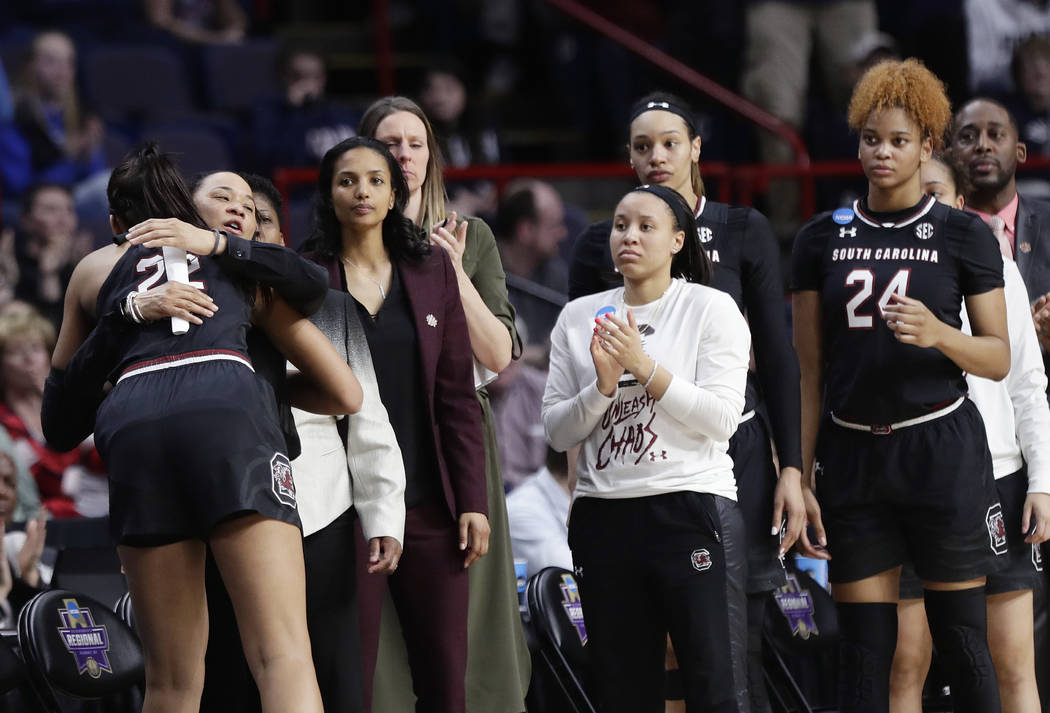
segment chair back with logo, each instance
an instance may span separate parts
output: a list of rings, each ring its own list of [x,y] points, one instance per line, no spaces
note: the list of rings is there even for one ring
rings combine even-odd
[[[768,598],[764,627],[763,668],[774,710],[786,712],[832,710],[837,708],[838,628],[836,608],[830,594],[806,572],[794,566],[794,562],[788,559],[787,584],[772,593]]]
[[[144,658],[140,643],[133,631],[110,609],[93,599],[70,591],[54,589],[37,594],[21,611],[18,622],[18,640],[31,684],[43,707],[50,710],[56,707],[55,694],[82,699],[97,699],[128,691],[144,680]]]
[[[535,672],[539,678],[550,678],[550,685],[546,686],[546,703],[544,709],[580,713],[594,713],[595,709],[585,691],[587,655],[586,644],[587,638],[579,589],[572,573],[561,568],[548,567],[535,574],[526,585],[525,595],[541,671]]]

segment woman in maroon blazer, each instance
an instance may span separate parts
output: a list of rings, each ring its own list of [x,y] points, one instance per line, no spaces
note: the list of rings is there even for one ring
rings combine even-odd
[[[388,584],[404,630],[419,711],[465,712],[465,674],[467,647],[468,566],[487,552],[489,531],[480,407],[475,396],[472,351],[454,269],[444,250],[431,250],[425,235],[402,213],[409,192],[398,163],[382,143],[366,137],[354,137],[335,146],[324,155],[319,171],[315,230],[308,245],[314,259],[329,269],[331,287],[351,293],[365,330],[381,396],[398,439],[406,469],[406,525],[404,553]],[[375,577],[359,576],[364,667],[366,677],[374,670],[383,581]]]

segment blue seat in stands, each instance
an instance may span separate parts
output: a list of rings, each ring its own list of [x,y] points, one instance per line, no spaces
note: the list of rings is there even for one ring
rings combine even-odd
[[[146,120],[155,117],[173,118],[189,114],[194,107],[183,64],[175,53],[162,47],[148,46],[108,46],[95,49],[87,54],[83,62],[84,89],[103,118]]]
[[[205,91],[208,108],[214,111],[243,112],[249,110],[263,97],[273,92],[276,83],[274,65],[278,51],[276,43],[270,40],[252,40],[241,43],[212,45],[202,48],[203,58]]]
[[[229,147],[219,134],[206,126],[186,122],[151,126],[142,129],[142,139],[156,141],[162,150],[172,154],[180,171],[184,177],[189,178],[199,173],[218,170],[228,170],[234,165]]]

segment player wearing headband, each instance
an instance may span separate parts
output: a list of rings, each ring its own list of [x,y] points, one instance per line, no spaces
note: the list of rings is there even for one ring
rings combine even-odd
[[[815,217],[800,231],[794,246],[792,272],[795,336],[802,369],[803,454],[819,500],[808,515],[823,545],[825,531],[841,631],[840,708],[844,711],[887,711],[891,661],[896,643],[898,584],[901,563],[910,559],[923,583],[931,633],[949,676],[955,711],[1000,711],[999,691],[986,640],[985,577],[1003,564],[1007,541],[983,421],[967,394],[964,372],[1000,381],[1010,367],[1002,262],[995,237],[978,217],[945,206],[923,193],[919,168],[940,144],[951,114],[942,83],[918,61],[884,62],[869,70],[854,89],[848,122],[860,135],[858,154],[869,184],[868,195],[849,206]],[[965,302],[973,336],[962,333],[960,311]],[[806,554],[828,558],[802,535]]]
[[[762,623],[769,592],[784,583],[784,572],[777,555],[792,546],[804,524],[800,445],[798,367],[784,318],[784,292],[777,241],[764,215],[751,208],[714,202],[706,199],[698,162],[702,145],[691,110],[678,96],[655,92],[637,101],[631,114],[628,148],[630,161],[641,183],[666,186],[678,192],[695,211],[699,239],[715,268],[711,285],[731,295],[748,319],[757,367],[749,376],[742,423],[730,442],[739,500],[747,530],[747,603],[748,679],[745,683],[757,713],[769,708],[761,668]],[[570,271],[570,299],[622,284],[622,277],[615,272],[608,245],[611,220],[592,225],[577,239]],[[778,477],[770,446],[771,434],[780,468]],[[789,522],[781,533],[784,517]]]
[[[627,194],[617,206],[608,245],[625,285],[577,299],[565,307],[551,335],[550,371],[542,409],[547,439],[560,451],[580,445],[569,539],[586,613],[592,690],[602,711],[613,712],[663,711],[665,637],[669,631],[679,661],[688,710],[735,711],[747,708],[734,670],[742,652],[730,636],[731,600],[738,613],[744,605],[743,581],[729,576],[743,571],[742,526],[728,443],[742,415],[750,342],[747,325],[730,296],[708,286],[712,268],[699,242],[691,208],[676,191],[662,186],[643,186]]]

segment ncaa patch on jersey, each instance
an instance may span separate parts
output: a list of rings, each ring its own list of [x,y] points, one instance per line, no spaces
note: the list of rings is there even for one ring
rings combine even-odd
[[[934,230],[933,224],[928,222],[919,223],[915,228],[915,235],[921,240],[927,240],[933,236]]]
[[[1000,503],[997,503],[989,508],[986,515],[986,525],[990,539],[990,547],[994,554],[999,555],[1007,554],[1008,546],[1006,528]]]
[[[833,222],[840,225],[845,225],[853,221],[855,216],[854,211],[849,208],[841,208],[833,211],[832,218]]]
[[[292,508],[296,508],[296,495],[290,462],[284,454],[277,452],[271,459],[270,464],[272,480],[272,490],[278,502]]]
[[[707,549],[696,549],[691,554],[691,563],[694,569],[698,571],[704,571],[708,569],[712,566],[713,562],[709,552]]]

